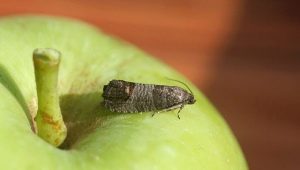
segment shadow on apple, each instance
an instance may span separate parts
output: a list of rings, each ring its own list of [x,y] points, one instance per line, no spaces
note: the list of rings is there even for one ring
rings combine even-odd
[[[102,103],[103,99],[102,97],[102,93],[98,92],[91,92],[93,93],[79,94],[69,94],[60,96],[60,103],[61,111],[68,129],[68,134],[66,139],[60,147],[62,149],[71,149],[73,144],[78,141],[82,137],[84,137],[83,134],[87,134],[101,124],[101,122],[112,114],[119,114],[117,113],[113,113],[103,107]],[[24,97],[21,92],[16,83],[8,71],[4,66],[0,64],[0,83],[13,95],[20,105],[25,113],[33,131],[34,131],[33,124],[33,119],[26,102]]]
[[[32,116],[30,113],[29,108],[28,108],[24,97],[21,92],[16,83],[6,68],[1,63],[0,66],[0,83],[13,95],[20,105],[25,113],[26,113],[26,116],[30,124],[32,130],[34,131],[33,120],[32,121]]]
[[[72,149],[72,145],[79,141],[81,137],[84,138],[84,134],[90,134],[91,131],[100,126],[102,122],[111,116],[118,114],[131,114],[129,113],[124,113],[112,112],[106,109],[102,103],[103,99],[102,92],[91,92],[93,93],[79,94],[68,94],[60,96],[60,105],[62,114],[68,130],[68,134],[66,139],[62,145],[58,148],[65,149]]]

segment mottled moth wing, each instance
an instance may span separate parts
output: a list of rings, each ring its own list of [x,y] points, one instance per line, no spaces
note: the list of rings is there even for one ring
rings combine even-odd
[[[124,107],[125,107],[129,99],[132,94],[135,84],[130,82],[126,82],[121,80],[111,80],[108,85],[105,85],[103,89],[104,105],[112,111],[120,112],[124,111]]]
[[[133,83],[117,80],[111,80],[109,84],[104,86],[104,88],[103,97],[106,99],[116,101],[125,101],[131,96],[134,86],[134,84]]]
[[[182,89],[174,86],[167,86],[159,85],[155,85],[155,87],[153,90],[153,100],[157,111],[158,110],[172,110],[177,108],[181,106],[182,104],[182,99],[181,97]]]

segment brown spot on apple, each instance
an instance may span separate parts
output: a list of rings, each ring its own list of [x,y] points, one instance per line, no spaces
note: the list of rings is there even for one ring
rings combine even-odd
[[[61,123],[60,122],[53,119],[53,117],[46,113],[42,113],[41,116],[42,114],[42,118],[44,122],[52,126],[52,127],[57,133],[61,133],[60,132],[62,129]]]
[[[61,143],[60,140],[61,139],[56,138],[54,142],[57,146]]]

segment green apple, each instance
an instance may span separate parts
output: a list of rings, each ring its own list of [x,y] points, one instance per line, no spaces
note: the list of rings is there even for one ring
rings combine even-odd
[[[74,20],[41,16],[14,16],[0,19],[0,169],[8,170],[13,169],[47,170],[62,169],[165,169],[242,170],[247,169],[247,165],[237,141],[223,119],[209,102],[195,87],[182,76],[172,69],[131,45],[106,35],[93,27]],[[101,96],[103,86],[113,79],[120,79],[144,83],[174,85],[181,86],[175,82],[169,80],[165,77],[183,81],[189,85],[194,93],[197,102],[192,105],[187,105],[181,112],[181,120],[176,117],[177,110],[157,114],[153,117],[148,113],[137,114],[133,113],[124,114],[110,112],[100,104],[104,100]],[[33,124],[38,108],[38,97],[34,63],[32,59],[33,51],[38,48],[54,48],[62,53],[58,76],[58,92],[61,112],[66,126],[68,128],[67,137],[63,144],[58,148],[39,137],[34,131],[40,129]],[[39,98],[39,105],[42,103]]]

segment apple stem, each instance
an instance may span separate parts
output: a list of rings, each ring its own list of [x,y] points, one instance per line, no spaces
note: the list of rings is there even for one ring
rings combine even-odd
[[[33,58],[35,73],[36,85],[37,89],[38,105],[38,109],[37,114],[35,118],[37,129],[37,134],[43,139],[49,143],[57,147],[65,140],[67,133],[67,129],[63,120],[59,104],[59,98],[57,86],[58,78],[58,73],[60,61],[60,52],[54,49],[45,48],[43,49],[38,49],[34,50],[33,54]]]

